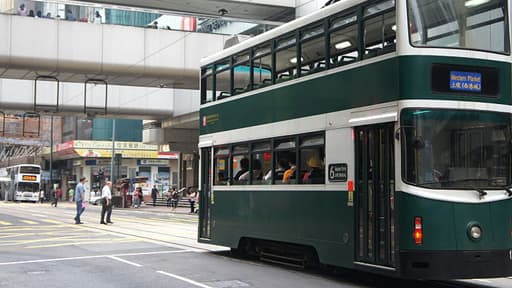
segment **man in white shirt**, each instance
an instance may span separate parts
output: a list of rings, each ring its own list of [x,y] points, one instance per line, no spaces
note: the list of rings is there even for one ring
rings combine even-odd
[[[102,202],[101,219],[100,224],[104,224],[107,225],[107,223],[113,224],[113,222],[111,222],[112,204],[112,196],[111,192],[112,182],[107,180],[102,190],[101,198],[102,196],[101,204]],[[105,211],[107,213],[106,222],[105,219]]]

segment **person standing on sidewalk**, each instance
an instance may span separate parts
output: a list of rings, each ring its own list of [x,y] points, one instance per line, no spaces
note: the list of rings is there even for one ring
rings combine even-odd
[[[85,209],[85,195],[86,191],[84,185],[87,181],[86,177],[82,177],[77,185],[75,189],[75,200],[77,209],[77,213],[74,219],[75,220],[75,224],[83,224],[80,219],[81,214],[82,214]]]
[[[152,189],[151,196],[153,201],[153,205],[155,208],[156,204],[156,200],[158,196],[159,191],[158,190],[156,187],[156,185],[154,185]]]
[[[190,213],[195,213],[195,204],[197,199],[196,199],[198,194],[197,193],[196,191],[193,191],[189,196],[190,210],[191,208]]]
[[[111,192],[112,182],[110,181],[106,181],[104,186],[102,190],[101,201],[102,205],[101,216],[100,224],[104,224],[107,225],[108,223],[113,224],[113,222],[111,222],[112,206],[112,196]],[[106,221],[105,220],[105,213],[107,214]]]

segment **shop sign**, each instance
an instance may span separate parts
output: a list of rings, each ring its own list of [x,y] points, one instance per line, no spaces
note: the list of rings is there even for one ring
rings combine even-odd
[[[169,165],[169,161],[168,160],[154,159],[140,159],[136,161],[139,166],[167,166]]]

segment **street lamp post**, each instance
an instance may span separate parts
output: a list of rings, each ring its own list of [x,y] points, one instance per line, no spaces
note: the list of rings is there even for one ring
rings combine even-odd
[[[115,119],[113,119],[112,124],[112,148],[111,157],[110,176],[110,182],[111,180],[114,185],[114,170],[115,152],[115,128],[116,124],[115,123]]]

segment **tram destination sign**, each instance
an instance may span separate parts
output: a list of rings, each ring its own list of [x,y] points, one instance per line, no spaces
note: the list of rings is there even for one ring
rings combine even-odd
[[[472,72],[456,71],[450,71],[450,90],[460,91],[477,92],[481,92],[482,88],[482,77],[481,73]]]
[[[500,80],[499,70],[494,67],[469,66],[445,64],[433,64],[431,71],[431,83],[433,92],[463,95],[494,96],[494,97],[499,96],[500,91],[499,78]]]
[[[345,163],[336,163],[334,164],[329,164],[328,169],[328,178],[330,182],[346,182],[347,180],[347,175],[348,171],[347,164]]]

